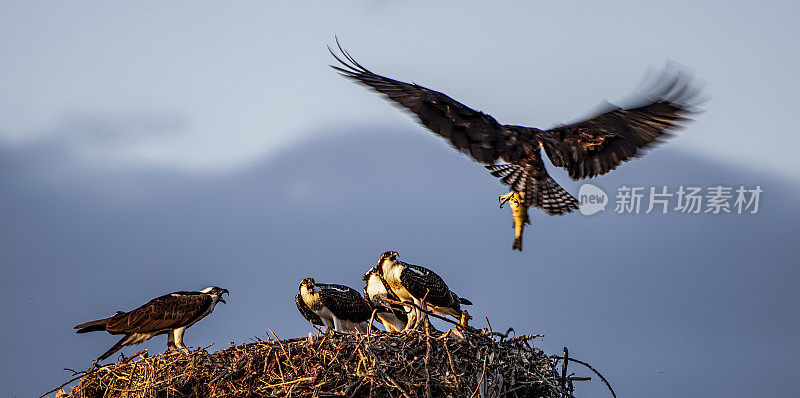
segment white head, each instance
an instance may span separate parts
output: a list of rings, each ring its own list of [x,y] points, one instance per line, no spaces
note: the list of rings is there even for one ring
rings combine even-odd
[[[201,293],[209,295],[215,303],[218,302],[226,303],[222,296],[224,294],[229,294],[229,290],[215,286],[210,286],[200,291]]]
[[[299,288],[301,295],[305,296],[306,295],[313,294],[315,291],[315,286],[316,288],[315,282],[313,278],[304,278],[301,282]]]
[[[396,258],[399,253],[392,251],[387,251],[382,253],[377,264],[378,268],[379,275],[383,276],[389,273],[396,264],[397,260]]]

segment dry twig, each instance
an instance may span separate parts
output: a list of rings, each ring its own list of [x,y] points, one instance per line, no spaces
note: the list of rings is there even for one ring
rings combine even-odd
[[[556,369],[556,357],[549,357],[540,350],[530,345],[528,335],[503,341],[502,336],[487,335],[486,331],[464,330],[470,337],[462,342],[441,337],[435,330],[427,329],[402,333],[371,331],[369,335],[345,334],[327,334],[310,342],[304,338],[283,340],[271,339],[234,346],[212,353],[200,348],[189,353],[169,352],[146,358],[116,363],[75,375],[75,379],[47,393],[52,393],[81,378],[81,382],[66,396],[74,398],[114,397],[118,398],[181,397],[202,396],[211,398],[237,396],[256,397],[279,396],[305,397],[322,396],[343,396],[362,397],[373,396],[413,398],[427,396],[470,396],[480,391],[489,396],[562,397],[572,395],[561,387],[561,376]],[[582,363],[571,358],[570,362]]]

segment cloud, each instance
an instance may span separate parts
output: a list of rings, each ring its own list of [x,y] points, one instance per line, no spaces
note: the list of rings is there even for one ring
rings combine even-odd
[[[49,148],[62,151],[75,161],[87,162],[96,167],[118,167],[135,164],[141,164],[152,157],[152,152],[163,146],[173,143],[177,140],[186,138],[182,135],[187,126],[186,120],[176,114],[149,112],[135,112],[117,115],[111,114],[74,114],[64,118],[55,126],[33,140],[22,144],[30,150]]]

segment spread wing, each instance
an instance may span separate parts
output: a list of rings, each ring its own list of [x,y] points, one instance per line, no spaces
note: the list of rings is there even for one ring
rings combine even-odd
[[[317,284],[321,289],[320,300],[323,305],[329,309],[338,317],[355,322],[363,322],[370,318],[372,311],[371,307],[367,301],[355,290],[347,286],[335,284]]]
[[[109,322],[106,329],[113,333],[145,333],[177,328],[188,324],[204,313],[212,301],[211,297],[204,294],[183,294],[173,293],[156,298],[144,305],[127,313],[121,313],[114,316]]]
[[[692,77],[685,72],[665,70],[654,82],[643,99],[636,105],[625,109],[617,107],[577,123],[558,127],[536,134],[553,165],[567,169],[571,178],[576,180],[604,174],[614,169],[622,162],[641,154],[641,150],[667,137],[668,133],[678,129],[682,124],[692,120],[686,117],[696,112],[695,108],[700,90],[692,84]]]
[[[479,162],[491,164],[501,158],[509,162],[517,162],[525,158],[526,152],[525,145],[530,146],[533,141],[533,134],[525,127],[501,125],[491,116],[472,109],[442,93],[414,84],[406,83],[375,74],[359,64],[336,41],[342,56],[338,56],[329,48],[333,56],[342,66],[331,66],[344,76],[366,85],[379,92],[416,115],[421,123],[436,134],[450,141],[454,148],[469,155]]]

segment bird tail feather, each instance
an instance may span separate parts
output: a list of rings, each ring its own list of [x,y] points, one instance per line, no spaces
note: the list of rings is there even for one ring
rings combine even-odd
[[[462,305],[473,305],[473,303],[468,299],[461,297],[454,292],[450,291],[456,303]]]
[[[104,353],[96,360],[100,361],[106,359],[128,344],[128,341],[131,336],[127,335],[120,339],[117,343]]]
[[[74,329],[78,329],[76,333],[85,333],[98,331],[102,331],[106,330],[106,326],[109,321],[112,317],[91,321],[80,324],[74,327]]]
[[[541,201],[540,207],[546,212],[551,215],[558,215],[568,213],[578,208],[578,201],[547,174],[537,184],[538,194]]]
[[[558,215],[568,213],[578,208],[578,201],[557,183],[543,170],[531,174],[524,166],[513,164],[502,164],[485,166],[493,176],[500,178],[502,183],[510,186],[513,190],[524,194],[526,206],[532,206],[541,208],[550,215]],[[521,251],[521,242],[515,242],[514,248]]]

